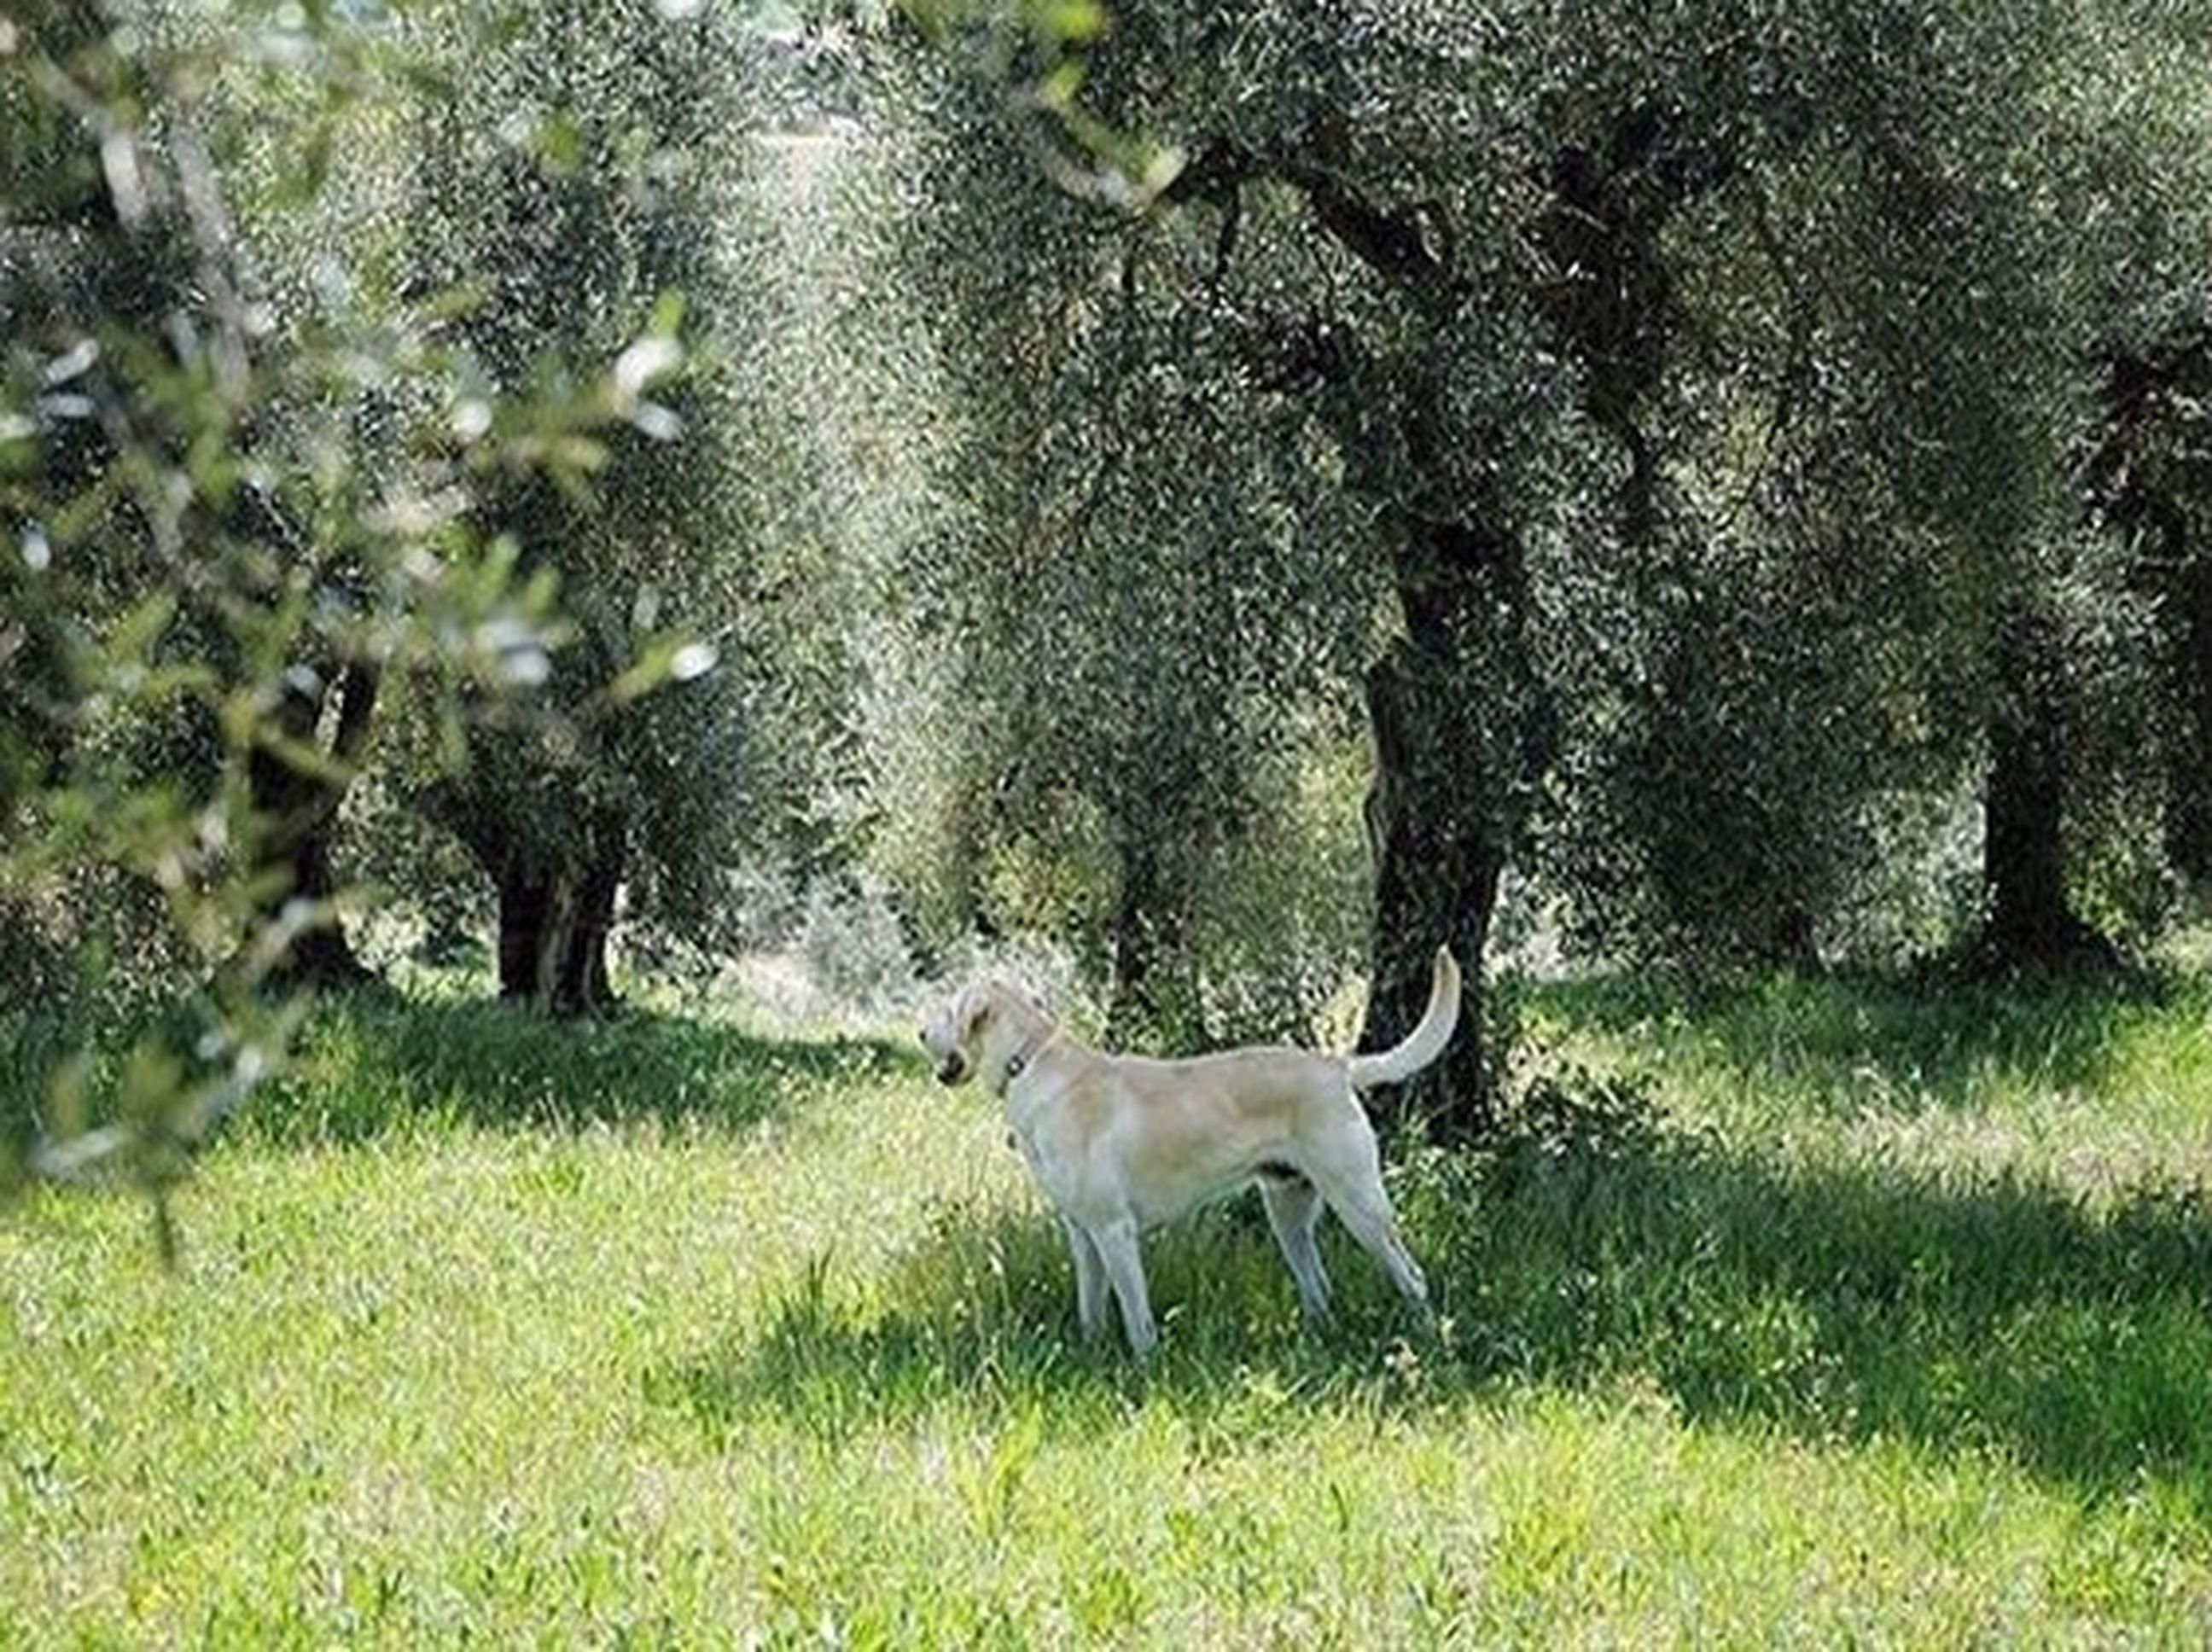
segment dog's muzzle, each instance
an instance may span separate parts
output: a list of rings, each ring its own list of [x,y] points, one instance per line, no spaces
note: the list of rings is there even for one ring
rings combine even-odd
[[[955,1052],[946,1056],[937,1069],[937,1076],[940,1083],[948,1086],[957,1085],[965,1078],[967,1069],[965,1061],[960,1053]]]

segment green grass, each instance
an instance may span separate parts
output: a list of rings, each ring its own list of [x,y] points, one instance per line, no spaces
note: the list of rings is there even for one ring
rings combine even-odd
[[[1254,1212],[1231,1206],[1150,1245],[1166,1342],[1148,1369],[1075,1339],[1066,1263],[985,1101],[939,1089],[893,1043],[781,1040],[672,1015],[553,1031],[488,1007],[366,1002],[321,1012],[297,1071],[234,1124],[181,1196],[182,1264],[165,1272],[136,1203],[46,1192],[0,1219],[0,1645],[362,1643],[1338,1645],[2204,1643],[2212,1626],[2212,1003],[2193,985],[1927,993],[1881,981],[1773,980],[1724,992],[1626,981],[1543,990],[1521,1006],[1539,1078],[1498,1150],[1476,1161],[1400,1155],[1393,1172],[1407,1227],[1440,1293],[1440,1333],[1414,1334],[1363,1258],[1332,1244],[1342,1322],[1311,1334]]]

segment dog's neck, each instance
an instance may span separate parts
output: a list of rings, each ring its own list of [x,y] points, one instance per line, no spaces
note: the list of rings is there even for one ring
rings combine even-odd
[[[988,1087],[994,1095],[1003,1098],[1009,1088],[1029,1071],[1043,1051],[1060,1036],[1058,1026],[1041,1012],[1030,1009],[1020,1017],[1019,1036],[1004,1062],[992,1077]]]
[[[1009,1059],[1005,1070],[1002,1089],[1018,1079],[1036,1059],[1058,1036],[1057,1029],[1047,1023],[1036,1029]]]

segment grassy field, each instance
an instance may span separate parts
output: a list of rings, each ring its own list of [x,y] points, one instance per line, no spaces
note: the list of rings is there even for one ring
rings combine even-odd
[[[2194,984],[1932,994],[1886,983],[1778,980],[1723,992],[1620,981],[1533,991],[1521,1001],[1528,1101],[1493,1154],[1394,1167],[1405,1223],[1442,1298],[1438,1334],[1418,1335],[1361,1256],[1332,1242],[1343,1322],[1312,1335],[1255,1212],[1230,1206],[1152,1244],[1166,1342],[1148,1370],[1074,1340],[1067,1264],[982,1098],[940,1090],[895,1043],[781,1039],[672,1015],[557,1032],[483,1007],[362,1003],[320,1012],[300,1070],[234,1126],[181,1199],[182,1262],[166,1272],[131,1200],[45,1193],[0,1218],[0,1643],[1171,1645],[2205,1643],[2212,1628],[2212,1001]]]

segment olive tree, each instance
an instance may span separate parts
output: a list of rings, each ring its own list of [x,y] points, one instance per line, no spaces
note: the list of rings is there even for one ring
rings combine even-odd
[[[2204,24],[2179,8],[2144,27],[2142,19],[2106,18],[2112,45],[2077,82],[2075,199],[2084,203],[2078,217],[2099,254],[2088,269],[2096,330],[2088,349],[2097,399],[2082,444],[2081,477],[2091,519],[2119,537],[2127,554],[2127,587],[2151,614],[2144,639],[2148,675],[2127,709],[2142,712],[2094,751],[2106,769],[2135,775],[2154,799],[2166,865],[2183,881],[2202,889],[2212,863],[2212,149],[2205,131]]]
[[[1231,920],[1234,889],[1278,807],[1296,750],[1344,714],[1350,671],[1372,628],[1376,591],[1362,573],[1364,521],[1341,497],[1309,480],[1331,457],[1303,420],[1276,417],[1249,393],[1237,336],[1182,300],[1215,255],[1212,240],[1172,218],[1129,235],[1030,166],[1023,146],[991,120],[992,88],[939,81],[928,129],[946,141],[918,144],[911,271],[942,334],[943,380],[956,420],[943,484],[954,502],[946,526],[921,545],[912,575],[951,650],[942,686],[956,708],[969,893],[959,904],[985,921],[1062,926],[1110,981],[1115,1036],[1188,1043],[1219,1010],[1246,1030],[1254,1015],[1288,1031],[1321,996],[1310,980],[1260,1005],[1233,1003],[1212,963],[1235,947],[1229,931],[1291,937],[1304,902],[1243,926]],[[1298,972],[1285,945],[1270,961],[1280,981]]]
[[[742,179],[741,55],[708,14],[670,18],[641,0],[499,9],[495,44],[464,14],[434,32],[435,95],[423,110],[410,219],[414,292],[449,296],[443,337],[469,361],[477,385],[449,409],[455,439],[472,455],[487,438],[498,444],[471,468],[471,520],[526,574],[557,583],[568,628],[531,701],[469,722],[465,763],[434,774],[419,793],[428,811],[464,842],[498,894],[498,975],[502,993],[560,1013],[586,1013],[609,1001],[608,944],[621,892],[701,886],[761,816],[750,735],[775,574],[759,556],[761,493],[748,488],[742,429],[746,274],[724,217]],[[599,439],[501,427],[492,409],[526,388],[596,384],[617,422]],[[520,469],[499,458],[520,441],[540,443],[553,465]]]

